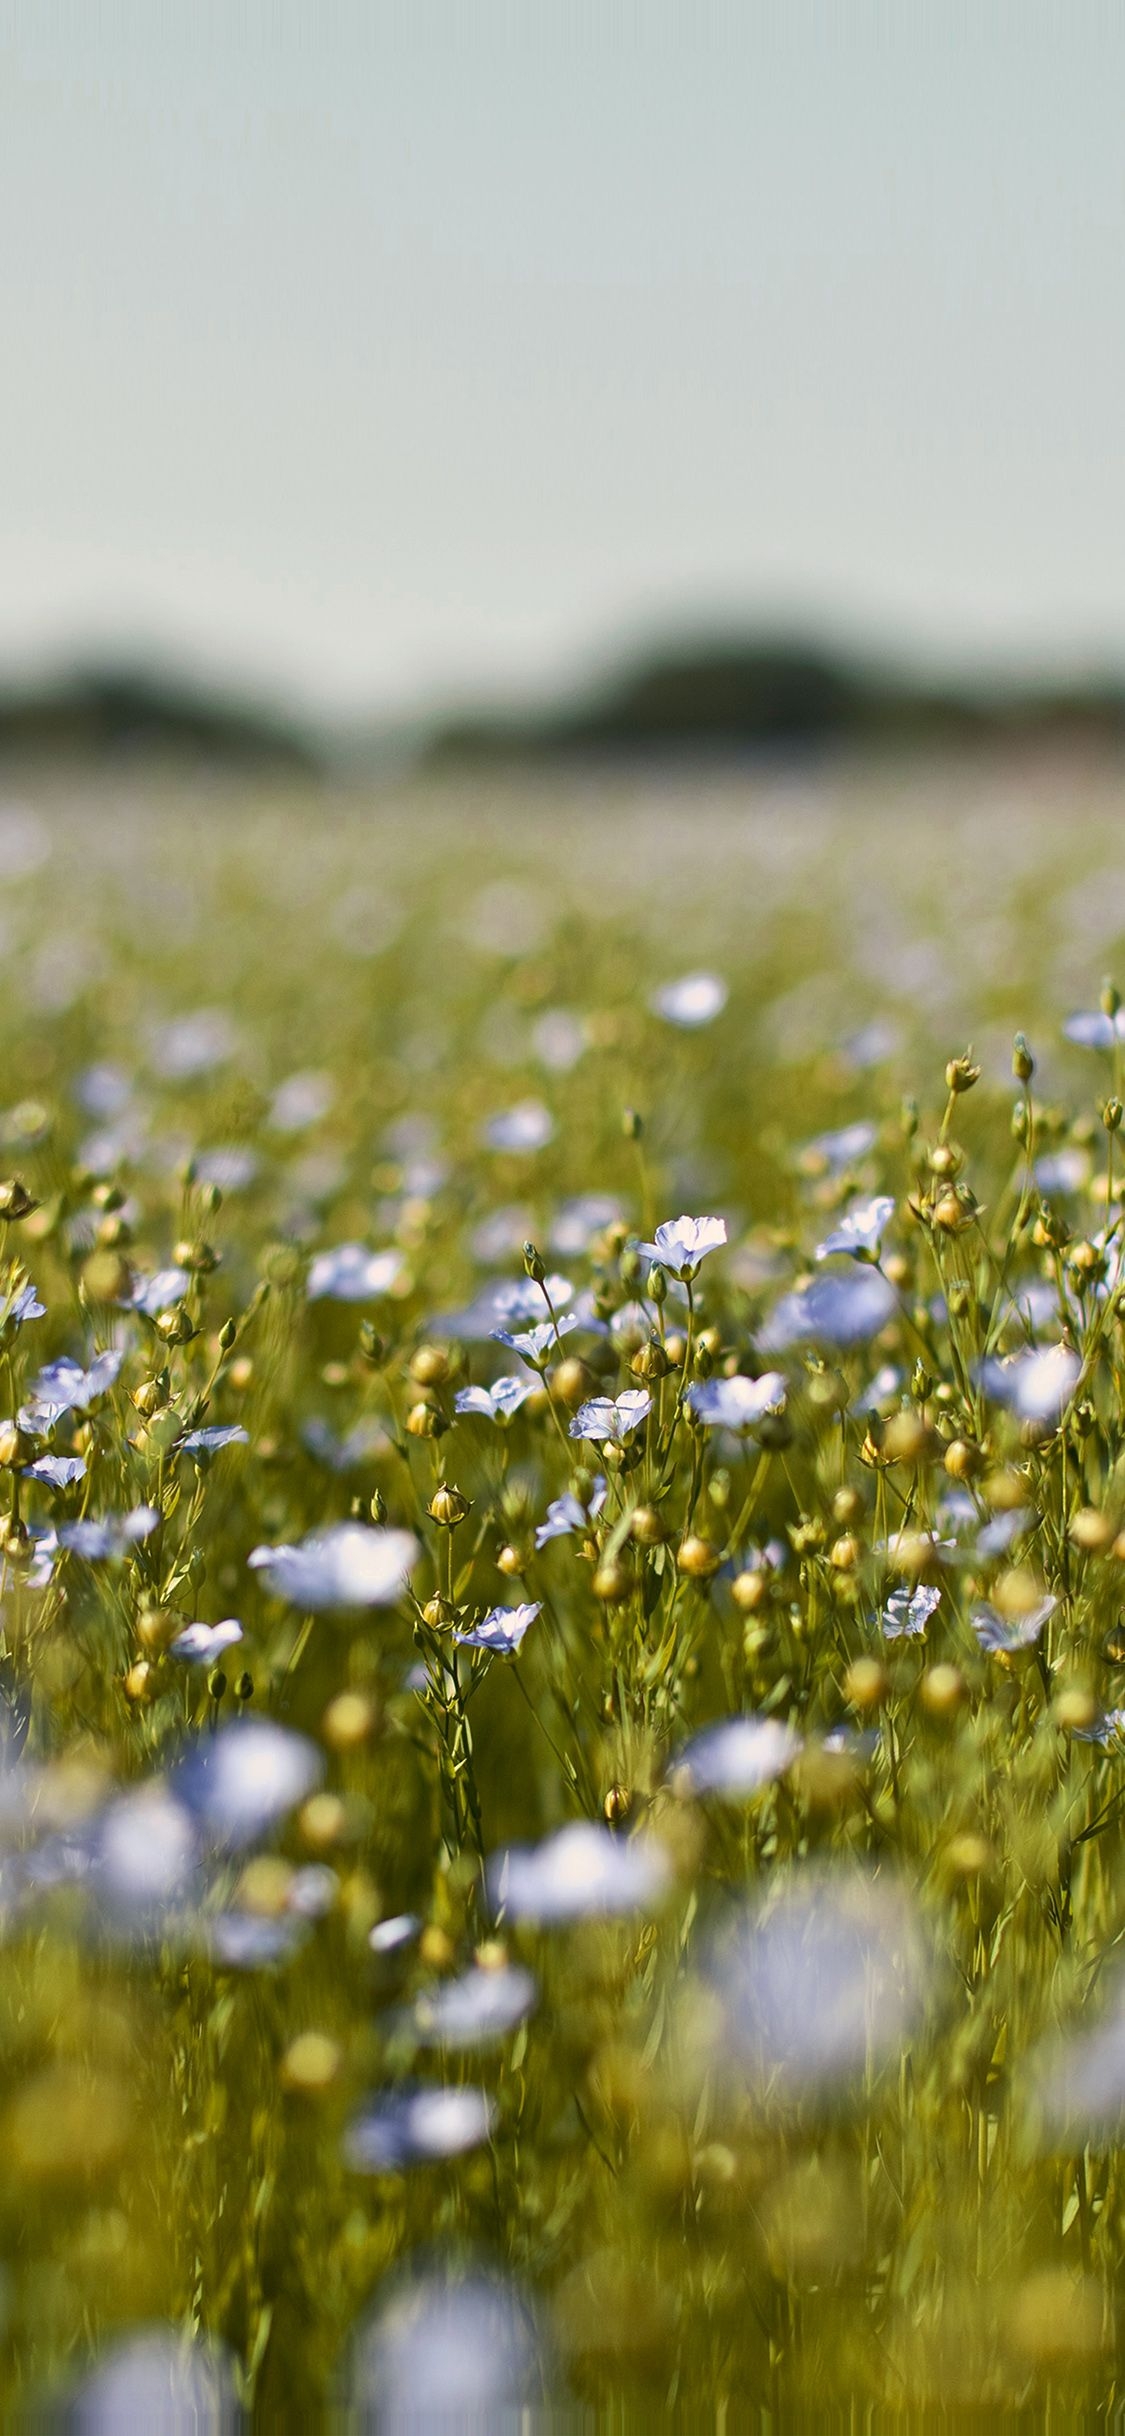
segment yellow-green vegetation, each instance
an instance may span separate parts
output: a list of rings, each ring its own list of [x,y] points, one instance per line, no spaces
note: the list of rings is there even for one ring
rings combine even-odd
[[[1125,1181],[1115,960],[1125,955],[1116,780],[930,770],[732,783],[599,783],[269,801],[157,779],[5,803],[0,1224],[0,2128],[0,2378],[6,2419],[70,2398],[82,2427],[235,2425],[500,2426],[517,2406],[585,2406],[595,2425],[809,2426],[880,2405],[911,2417],[1024,2404],[1054,2428],[1112,2414],[1120,2390],[1125,2029]]]

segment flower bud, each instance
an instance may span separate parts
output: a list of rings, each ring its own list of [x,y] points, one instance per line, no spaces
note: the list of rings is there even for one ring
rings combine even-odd
[[[766,1575],[758,1569],[743,1569],[735,1578],[731,1586],[731,1593],[736,1605],[742,1613],[752,1613],[762,1605],[768,1594],[768,1581]]]
[[[550,1387],[553,1397],[568,1409],[574,1409],[590,1395],[596,1383],[594,1375],[586,1363],[576,1356],[566,1356],[550,1375]]]
[[[370,1321],[364,1320],[360,1325],[358,1335],[359,1348],[362,1358],[370,1368],[379,1369],[384,1366],[389,1349],[385,1341]]]
[[[228,1686],[228,1679],[222,1667],[215,1667],[209,1674],[207,1687],[210,1698],[217,1703],[221,1702],[226,1693]]]
[[[1120,1128],[1123,1112],[1121,1101],[1114,1096],[1106,1101],[1102,1113],[1102,1120],[1107,1132],[1114,1133]]]
[[[963,1704],[967,1695],[967,1684],[959,1668],[950,1663],[942,1662],[928,1669],[922,1678],[919,1690],[921,1701],[928,1713],[936,1719],[945,1719],[956,1713]]]
[[[671,1367],[663,1346],[658,1338],[651,1336],[632,1358],[630,1369],[633,1375],[645,1381],[660,1380],[668,1374]]]
[[[1114,1543],[1115,1527],[1105,1513],[1094,1507],[1085,1507],[1078,1510],[1070,1522],[1068,1535],[1073,1545],[1084,1553],[1091,1555],[1104,1554]]]
[[[971,1053],[948,1061],[945,1071],[946,1085],[951,1094],[962,1094],[972,1089],[980,1078],[981,1068],[972,1061]]]
[[[831,1505],[834,1521],[849,1527],[858,1523],[865,1513],[865,1502],[859,1490],[852,1486],[842,1486],[835,1494]]]
[[[592,1588],[596,1597],[605,1604],[619,1604],[628,1597],[633,1585],[633,1578],[628,1568],[617,1558],[600,1565],[594,1575]]]
[[[452,1484],[442,1481],[434,1492],[427,1510],[430,1516],[440,1527],[454,1529],[466,1518],[471,1509],[471,1501]]]
[[[520,1578],[525,1571],[527,1559],[521,1551],[511,1544],[507,1544],[499,1550],[496,1559],[497,1569],[508,1578]]]
[[[254,1690],[253,1678],[248,1671],[243,1670],[236,1679],[234,1686],[234,1696],[242,1704],[246,1704],[253,1698]]]
[[[689,1534],[681,1544],[677,1554],[677,1567],[682,1574],[691,1579],[707,1579],[716,1572],[722,1560],[720,1551],[713,1543],[696,1534]]]
[[[442,1435],[448,1426],[442,1415],[425,1402],[419,1401],[410,1410],[406,1417],[405,1426],[407,1433],[415,1437],[434,1439]]]
[[[665,1526],[657,1509],[648,1503],[636,1506],[632,1516],[630,1528],[633,1539],[642,1547],[652,1547],[662,1544],[666,1536]]]
[[[1112,978],[1107,977],[1103,980],[1099,996],[1099,1003],[1102,1013],[1112,1020],[1117,1016],[1121,1006],[1120,994]]]
[[[1035,1069],[1035,1062],[1023,1032],[1018,1030],[1014,1037],[1012,1057],[1012,1073],[1016,1080],[1022,1083],[1027,1083],[1032,1079]]]
[[[523,1245],[523,1259],[525,1272],[533,1282],[540,1285],[544,1283],[546,1274],[545,1265],[537,1247],[529,1241]]]
[[[847,1669],[843,1687],[845,1696],[852,1707],[861,1711],[875,1709],[882,1705],[892,1687],[885,1666],[874,1656],[864,1655],[853,1660]]]
[[[980,1449],[971,1442],[961,1438],[954,1438],[946,1447],[944,1458],[944,1467],[950,1478],[959,1481],[971,1480],[979,1472],[983,1459]]]
[[[433,1630],[447,1629],[456,1621],[457,1608],[442,1596],[434,1596],[423,1606],[422,1613],[425,1623]]]
[[[634,1799],[631,1792],[624,1784],[615,1783],[606,1794],[603,1804],[603,1815],[608,1824],[615,1825],[623,1823],[629,1817]]]
[[[450,1364],[448,1354],[440,1345],[427,1343],[418,1347],[411,1357],[409,1364],[410,1375],[420,1386],[435,1387],[445,1384],[450,1374]]]
[[[29,1215],[40,1205],[19,1178],[13,1177],[0,1181],[0,1221],[19,1221]]]
[[[1086,1732],[1095,1722],[1098,1713],[1097,1702],[1088,1688],[1080,1683],[1072,1683],[1059,1689],[1053,1702],[1053,1713],[1056,1724],[1063,1730],[1069,1732]]]

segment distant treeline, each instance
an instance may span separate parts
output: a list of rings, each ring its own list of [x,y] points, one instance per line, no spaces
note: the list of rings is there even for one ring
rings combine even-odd
[[[734,641],[655,653],[576,702],[534,715],[468,717],[447,723],[432,736],[430,755],[453,761],[556,757],[590,752],[731,754],[872,745],[972,744],[1006,736],[1074,733],[1108,741],[1125,740],[1125,681],[1093,680],[1046,688],[1029,683],[937,684],[887,665],[850,662],[842,655],[799,643]]]
[[[581,694],[534,711],[471,712],[402,727],[320,728],[253,703],[229,699],[190,681],[120,670],[84,673],[39,686],[0,691],[0,756],[100,759],[152,755],[288,769],[294,774],[408,762],[427,768],[596,756],[723,756],[887,746],[988,744],[991,740],[1068,737],[1109,744],[1125,742],[1125,680],[1098,677],[1046,686],[1029,681],[933,682],[887,663],[863,662],[801,641],[733,639],[654,652]]]

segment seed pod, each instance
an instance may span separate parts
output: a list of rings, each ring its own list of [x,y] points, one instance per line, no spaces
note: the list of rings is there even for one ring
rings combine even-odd
[[[427,1510],[433,1521],[443,1528],[454,1529],[466,1518],[471,1509],[471,1501],[451,1483],[443,1482],[436,1489],[431,1499]]]
[[[410,1374],[419,1385],[426,1387],[434,1387],[442,1385],[448,1380],[450,1373],[449,1355],[444,1348],[436,1344],[427,1343],[418,1347],[411,1357],[409,1365]]]
[[[722,1560],[720,1551],[713,1543],[698,1535],[690,1534],[682,1543],[677,1554],[677,1569],[688,1578],[707,1579],[717,1571]]]

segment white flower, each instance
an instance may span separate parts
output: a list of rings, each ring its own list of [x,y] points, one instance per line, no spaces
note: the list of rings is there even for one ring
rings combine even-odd
[[[539,1101],[529,1099],[491,1118],[486,1126],[484,1138],[488,1148],[515,1152],[535,1152],[546,1146],[554,1135],[554,1121],[548,1109]]]
[[[514,1847],[491,1860],[487,1879],[493,1901],[512,1921],[554,1926],[587,1917],[618,1916],[655,1907],[665,1894],[670,1874],[666,1855],[653,1837],[622,1839],[606,1827],[585,1819],[571,1823],[535,1847]]]
[[[799,1755],[803,1743],[793,1728],[776,1719],[750,1715],[717,1721],[691,1738],[681,1749],[670,1772],[673,1791],[679,1794],[718,1794],[734,1798],[747,1796],[780,1777]]]
[[[698,970],[663,985],[654,992],[649,1002],[653,1012],[679,1028],[692,1029],[703,1027],[714,1021],[726,1005],[729,993],[726,983],[717,975]]]
[[[345,1243],[317,1255],[310,1264],[306,1289],[308,1300],[327,1298],[345,1301],[363,1301],[377,1299],[391,1292],[402,1275],[404,1264],[401,1253],[394,1249],[373,1252],[358,1243]]]
[[[237,1849],[258,1839],[298,1806],[323,1778],[324,1761],[319,1751],[304,1737],[266,1718],[244,1717],[220,1727],[218,1732],[199,1741],[178,1770],[175,1791],[215,1843]]]
[[[483,1417],[495,1421],[507,1420],[516,1412],[533,1389],[534,1381],[513,1376],[504,1376],[495,1381],[491,1387],[471,1386],[458,1390],[455,1397],[455,1408],[458,1415]]]
[[[268,1122],[275,1130],[289,1134],[299,1132],[315,1124],[329,1112],[335,1096],[335,1088],[331,1075],[319,1070],[305,1070],[290,1075],[277,1089],[270,1107]]]
[[[520,1966],[509,1964],[496,1968],[474,1968],[457,1979],[444,1982],[416,1999],[412,2021],[416,2036],[423,2045],[460,2049],[483,2045],[504,2037],[528,2017],[536,2000],[536,1987],[530,1972]]]
[[[533,1364],[540,1365],[556,1341],[574,1330],[580,1324],[576,1314],[565,1314],[556,1321],[546,1320],[526,1330],[513,1333],[501,1328],[495,1328],[490,1332],[494,1338]]]
[[[326,1527],[294,1545],[260,1546],[247,1559],[251,1567],[263,1570],[270,1590],[302,1610],[393,1605],[400,1597],[419,1552],[417,1542],[408,1531],[375,1529],[354,1521]]]
[[[863,1265],[854,1272],[826,1273],[804,1288],[781,1299],[760,1335],[759,1344],[768,1351],[780,1351],[803,1341],[821,1342],[844,1350],[866,1342],[879,1333],[898,1310],[894,1288],[878,1270]]]
[[[1058,1604],[1055,1596],[1047,1595],[1026,1614],[1014,1622],[1006,1622],[990,1604],[982,1603],[973,1609],[970,1620],[982,1648],[989,1653],[1011,1652],[1031,1647],[1038,1641],[1044,1625]]]
[[[884,1638],[890,1640],[924,1635],[928,1620],[937,1609],[942,1596],[940,1588],[923,1585],[911,1592],[903,1588],[896,1591],[888,1598],[879,1618]]]
[[[740,1375],[695,1383],[688,1389],[687,1401],[700,1420],[708,1426],[725,1428],[734,1432],[751,1431],[764,1416],[780,1413],[784,1409],[787,1385],[784,1375],[775,1371],[753,1380]]]
[[[190,1283],[189,1271],[179,1266],[169,1266],[146,1278],[135,1278],[127,1304],[152,1319],[178,1302],[186,1292]]]
[[[646,1418],[652,1408],[652,1397],[645,1389],[625,1390],[617,1399],[595,1398],[584,1403],[570,1423],[569,1434],[572,1438],[587,1439],[597,1443],[622,1444]]]
[[[588,1518],[595,1518],[603,1509],[607,1493],[605,1476],[597,1475],[588,1505],[584,1507],[570,1492],[549,1503],[545,1520],[535,1528],[535,1544],[538,1552],[553,1539],[585,1528]]]
[[[474,1647],[508,1656],[517,1652],[528,1629],[540,1612],[540,1602],[520,1604],[512,1608],[496,1607],[473,1629],[453,1636],[457,1645]]]
[[[1077,1353],[1061,1343],[1049,1349],[1022,1352],[1005,1360],[987,1359],[980,1364],[978,1376],[985,1393],[1026,1422],[1057,1423],[1072,1397],[1083,1366]]]
[[[488,2139],[494,2119],[494,2104],[484,2092],[468,2086],[442,2087],[435,2085],[392,2089],[352,2122],[345,2139],[345,2161],[354,2172],[395,2172],[413,2163],[462,2154]]]
[[[816,1249],[817,1261],[836,1254],[845,1254],[857,1260],[876,1261],[879,1254],[883,1235],[894,1213],[895,1204],[892,1196],[877,1196],[868,1200],[854,1203],[836,1226]]]
[[[150,1536],[162,1520],[159,1509],[150,1505],[142,1505],[124,1515],[115,1515],[103,1519],[85,1518],[61,1525],[58,1534],[58,1546],[88,1561],[121,1560],[132,1546]]]
[[[64,1356],[42,1369],[32,1383],[27,1402],[20,1410],[20,1425],[32,1434],[46,1434],[65,1413],[71,1410],[86,1411],[113,1386],[125,1356],[122,1348],[110,1348],[96,1356],[85,1371],[76,1361]]]
[[[225,1650],[243,1641],[243,1628],[239,1621],[230,1617],[212,1626],[202,1622],[191,1623],[175,1636],[170,1645],[170,1655],[199,1664],[212,1664]]]
[[[419,2272],[416,2266],[383,2289],[364,2324],[352,2357],[347,2424],[389,2436],[447,2436],[492,2429],[502,2436],[524,2428],[544,2427],[553,2414],[542,2410],[542,2397],[549,2383],[548,2346],[528,2293],[490,2270]]]
[[[926,1987],[926,1959],[917,1925],[904,1893],[890,1883],[843,1872],[810,1869],[784,1883],[777,1897],[743,1914],[712,1947],[710,1973],[720,2001],[718,2060],[750,2080],[763,2098],[782,2099],[846,2084],[901,2050],[918,2018]]]
[[[652,1262],[684,1281],[694,1276],[702,1259],[711,1251],[727,1242],[727,1229],[724,1219],[710,1216],[696,1218],[685,1215],[657,1226],[653,1243],[642,1243],[639,1248]]]

